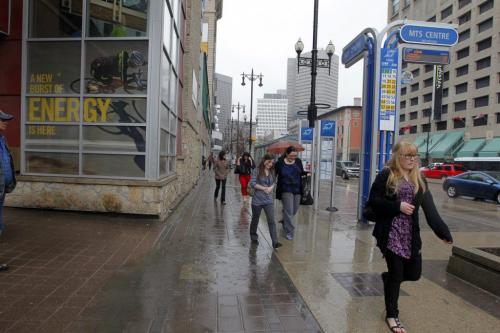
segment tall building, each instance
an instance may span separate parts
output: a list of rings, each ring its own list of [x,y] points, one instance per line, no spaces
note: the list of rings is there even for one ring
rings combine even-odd
[[[285,135],[287,131],[287,110],[288,104],[286,90],[279,90],[273,94],[264,94],[264,97],[257,99],[257,114],[258,120],[256,134],[258,138],[262,138],[266,136],[271,136],[274,138]]]
[[[288,118],[288,127],[297,119],[297,111],[303,110],[307,110],[310,101],[311,87],[311,69],[308,67],[302,67],[297,71],[297,58],[289,58],[287,62],[287,82],[288,104],[287,108]],[[330,110],[337,108],[338,102],[338,86],[339,64],[339,58],[335,53],[332,57],[330,76],[327,69],[323,68],[317,68],[318,74],[316,80],[316,103],[324,103],[330,105]],[[325,50],[318,50],[318,58],[328,58]],[[304,57],[311,57],[311,52],[300,55]],[[327,112],[328,110],[318,110],[318,115]]]
[[[223,135],[223,140],[229,139],[229,133],[231,117],[232,93],[232,77],[216,73],[215,75],[214,90],[214,103],[219,106],[218,109],[218,115],[217,113],[219,130]]]
[[[430,157],[436,159],[450,159],[467,141],[473,141],[469,144],[476,147],[470,154],[480,154],[480,150],[493,139],[492,145],[500,146],[500,1],[488,0],[435,0],[431,1],[389,0],[388,22],[404,18],[423,21],[458,24],[459,42],[450,49],[451,60],[449,65],[444,66],[442,114],[440,119],[431,119],[433,94],[433,66],[410,64],[403,64],[404,70],[412,72],[414,79],[410,84],[402,85],[401,92],[399,133],[421,145],[419,152],[424,155],[423,150],[428,148],[425,142],[428,132],[432,133],[429,141],[431,152]],[[448,152],[444,152],[440,147],[449,146]],[[500,152],[498,148],[496,157]]]

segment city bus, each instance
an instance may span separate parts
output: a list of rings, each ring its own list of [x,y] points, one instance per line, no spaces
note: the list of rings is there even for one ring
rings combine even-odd
[[[500,157],[458,157],[453,159],[455,163],[460,164],[464,166],[466,170],[481,171],[500,171]]]

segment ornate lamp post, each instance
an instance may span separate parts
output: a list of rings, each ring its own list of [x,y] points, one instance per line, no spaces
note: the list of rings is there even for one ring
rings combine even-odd
[[[237,141],[236,154],[238,155],[240,154],[239,149],[240,126],[239,128],[240,121],[240,109],[244,110],[243,111],[243,115],[245,112],[245,105],[240,105],[240,103],[239,101],[237,105],[232,105],[232,113],[234,113],[236,108],[238,112],[237,113],[237,131],[236,129]]]
[[[251,82],[251,91],[250,112],[250,125],[249,132],[250,130],[248,142],[249,140],[249,153],[251,153],[252,141],[252,119],[253,113],[252,115],[253,109],[253,85],[254,81],[259,80],[259,87],[263,87],[262,80],[263,76],[262,73],[258,75],[254,75],[254,71],[252,67],[251,74],[245,74],[244,71],[241,75],[242,77],[242,81],[241,85],[244,86],[246,85],[245,80],[245,78],[250,80]]]
[[[314,128],[314,124],[317,117],[317,113],[318,105],[328,108],[331,106],[327,105],[321,104],[316,104],[315,97],[315,93],[317,72],[317,68],[329,68],[329,76],[331,69],[331,59],[335,50],[334,44],[330,41],[326,48],[328,59],[318,59],[317,54],[318,53],[317,46],[318,22],[318,0],[314,0],[313,39],[313,48],[311,52],[311,58],[303,57],[300,56],[304,48],[304,45],[300,38],[295,45],[295,50],[297,53],[297,69],[299,73],[300,66],[311,67],[311,90],[310,103],[308,107],[307,115],[309,122],[309,127]]]

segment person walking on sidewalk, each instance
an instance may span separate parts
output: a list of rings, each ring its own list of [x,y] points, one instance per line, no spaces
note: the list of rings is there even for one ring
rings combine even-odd
[[[426,182],[419,171],[417,147],[408,141],[400,141],[394,146],[392,156],[386,166],[377,176],[371,188],[369,199],[367,205],[374,213],[376,222],[373,232],[377,244],[385,258],[388,271],[381,274],[383,280],[386,311],[386,322],[391,332],[402,333],[406,332],[399,319],[398,301],[401,283],[405,281],[418,281],[421,275],[422,265],[421,247],[422,242],[419,232],[419,208],[422,207],[428,224],[437,236],[447,244],[451,244],[453,240],[449,229],[440,216],[436,208]]]
[[[226,154],[224,150],[219,153],[218,159],[215,163],[214,167],[214,171],[216,183],[216,187],[214,197],[215,200],[217,200],[219,192],[219,189],[221,189],[221,202],[224,206],[226,204],[225,200],[226,184],[227,176],[229,172],[229,167],[228,162],[225,157]]]
[[[283,226],[285,234],[285,238],[288,240],[293,240],[294,230],[293,219],[297,212],[300,204],[302,184],[301,185],[302,175],[308,174],[304,171],[302,162],[298,157],[297,149],[290,145],[286,150],[283,156],[278,161],[276,164],[277,183],[276,198],[282,201],[283,211]]]
[[[212,168],[212,166],[214,162],[214,159],[213,152],[211,152],[208,158],[208,162],[209,172]]]
[[[267,153],[262,159],[257,169],[253,171],[249,186],[255,189],[255,192],[252,199],[251,210],[252,208],[252,218],[250,228],[250,236],[252,243],[257,245],[259,244],[257,230],[260,216],[262,209],[265,212],[273,248],[278,248],[282,246],[278,241],[274,216],[274,205],[272,192],[274,187],[274,176],[273,157]]]
[[[0,236],[4,230],[3,215],[3,207],[6,194],[12,192],[16,186],[16,182],[14,166],[12,157],[10,152],[8,148],[7,142],[4,134],[7,128],[8,122],[13,119],[13,116],[4,112],[0,109],[0,180]],[[0,270],[5,270],[1,268],[3,266],[0,266]]]
[[[247,203],[249,197],[247,191],[247,187],[250,181],[251,177],[252,171],[255,167],[254,161],[248,152],[244,152],[240,158],[238,158],[236,165],[237,171],[239,174],[239,179],[241,186],[241,191],[243,198],[243,202]]]

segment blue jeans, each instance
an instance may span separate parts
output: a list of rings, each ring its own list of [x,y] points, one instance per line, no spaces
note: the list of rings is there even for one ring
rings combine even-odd
[[[282,193],[283,217],[284,222],[283,227],[287,234],[291,234],[293,237],[294,227],[293,222],[293,218],[296,214],[299,208],[301,195],[299,194],[294,194],[289,192]]]

